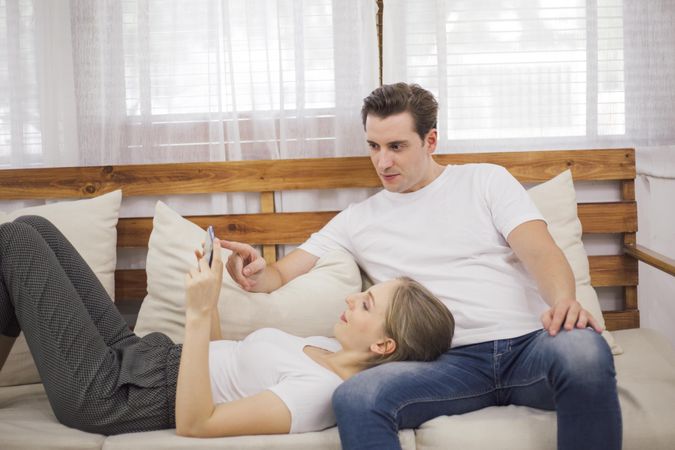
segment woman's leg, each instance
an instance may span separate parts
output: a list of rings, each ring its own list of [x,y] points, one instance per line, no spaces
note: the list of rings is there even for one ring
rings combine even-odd
[[[0,372],[11,350],[16,339],[16,337],[6,336],[0,333]]]
[[[62,423],[83,430],[108,434],[172,427],[171,422],[175,381],[170,379],[179,358],[179,352],[170,340],[162,335],[151,335],[130,345],[114,347],[108,345],[94,323],[86,305],[93,311],[100,323],[111,324],[114,331],[120,329],[117,319],[109,319],[105,311],[100,312],[95,301],[81,297],[75,285],[82,282],[85,287],[81,292],[95,292],[96,288],[86,289],[94,281],[81,279],[89,276],[77,272],[71,281],[51,247],[33,226],[20,222],[0,225],[0,325],[5,327],[0,333],[12,336],[16,331],[11,317],[17,318],[25,335],[55,414]],[[118,336],[130,341],[129,331],[106,336],[113,343]],[[101,308],[110,303],[109,299],[101,303]],[[57,242],[58,248],[63,249],[65,244]]]
[[[55,226],[45,218],[38,216],[23,216],[16,219],[15,223],[24,223],[35,229],[49,246],[81,299],[99,333],[109,347],[123,347],[139,339],[130,329],[128,325],[114,305],[109,295],[89,266],[73,246]]]

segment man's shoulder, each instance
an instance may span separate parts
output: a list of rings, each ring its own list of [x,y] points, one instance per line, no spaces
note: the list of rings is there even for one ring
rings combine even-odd
[[[449,179],[459,182],[463,181],[469,183],[474,183],[477,181],[483,184],[488,182],[495,177],[499,177],[508,176],[508,171],[502,166],[491,163],[465,163],[467,164],[453,165],[449,165],[445,171]]]

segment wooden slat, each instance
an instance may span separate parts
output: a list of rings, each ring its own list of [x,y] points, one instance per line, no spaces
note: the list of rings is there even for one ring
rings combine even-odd
[[[629,310],[636,310],[638,307],[637,286],[625,286],[624,289],[624,309]]]
[[[659,269],[671,275],[675,276],[675,259],[673,259],[640,245],[628,245],[624,247],[625,254],[628,254],[641,261]]]
[[[583,233],[595,234],[610,233],[620,233],[633,232],[637,231],[637,207],[635,202],[608,202],[606,203],[582,203],[578,205],[577,212],[582,225]]]
[[[274,192],[262,192],[261,195],[261,213],[275,213],[275,205]],[[266,244],[262,246],[262,255],[268,265],[273,263],[277,260],[276,251],[276,246],[272,244]]]
[[[589,258],[591,281],[592,286],[597,287],[624,286],[636,286],[638,281],[638,270],[636,260],[630,257],[619,255],[591,256]]]
[[[611,331],[634,328],[639,328],[640,322],[639,311],[635,310],[629,311],[609,311],[603,312],[606,328]]]
[[[312,232],[317,231],[331,219],[337,211],[324,212],[259,214],[193,216],[185,217],[205,229],[209,225],[214,225],[217,236],[227,239],[255,244],[271,245],[276,244],[298,244],[304,242]],[[619,233],[634,230],[637,224],[637,211],[634,203],[592,203],[579,205],[578,212],[584,233]],[[152,218],[120,218],[118,225],[118,247],[146,247],[152,228]]]
[[[624,201],[635,201],[636,197],[635,196],[635,180],[625,180],[621,182],[621,199]]]
[[[599,181],[622,180],[634,179],[636,175],[635,166],[635,149],[625,148],[623,149],[608,149],[569,151],[542,151],[497,153],[469,153],[463,154],[437,155],[436,160],[442,164],[457,164],[486,162],[504,166],[521,182],[541,182],[549,179],[567,169],[571,169],[575,181],[590,180]]]
[[[121,300],[130,300],[143,299],[147,293],[146,286],[147,284],[146,273],[144,269],[125,270],[119,269],[115,271],[115,297],[116,301]]]
[[[235,215],[189,216],[185,218],[205,229],[209,225],[213,225],[216,235],[224,239],[248,243],[253,245],[290,244],[298,244],[304,242],[312,232],[322,227],[338,212],[312,212],[308,213],[245,214]],[[152,218],[120,218],[117,226],[118,234],[117,243],[118,247],[146,247],[152,230]]]
[[[302,159],[166,164],[0,170],[0,197],[4,199],[37,199],[80,198],[91,197],[122,188],[125,196],[141,196],[227,192],[257,192],[302,189],[327,189],[347,187],[379,187],[380,183],[367,157],[343,157]],[[570,167],[575,180],[627,180],[635,178],[635,155],[633,149],[602,150],[547,151],[449,154],[437,155],[436,159],[443,164],[455,164],[487,162],[503,165],[521,182],[542,182]]]

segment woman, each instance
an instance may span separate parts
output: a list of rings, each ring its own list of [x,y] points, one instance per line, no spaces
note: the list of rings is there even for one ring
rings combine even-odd
[[[446,307],[419,285],[408,279],[388,281],[347,299],[348,306],[335,327],[336,342],[325,338],[300,338],[272,329],[257,330],[241,342],[221,341],[216,306],[223,273],[219,241],[215,242],[213,262],[211,268],[198,251],[198,266],[186,275],[186,335],[181,347],[160,332],[140,338],[129,329],[89,267],[62,234],[47,220],[34,216],[26,216],[0,226],[0,334],[15,337],[23,330],[39,371],[52,408],[60,423],[86,431],[113,434],[177,427],[177,434],[201,437],[293,432],[316,430],[335,424],[330,409],[331,393],[342,380],[367,367],[381,362],[408,359],[432,360],[449,348],[454,323]]]

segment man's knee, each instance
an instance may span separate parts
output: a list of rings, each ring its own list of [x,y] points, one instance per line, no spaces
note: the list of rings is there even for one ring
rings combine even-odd
[[[599,383],[604,383],[615,378],[613,359],[609,346],[601,335],[590,329],[576,329],[561,333],[551,340],[552,344],[551,348],[557,361],[559,370],[569,381],[590,386]]]

